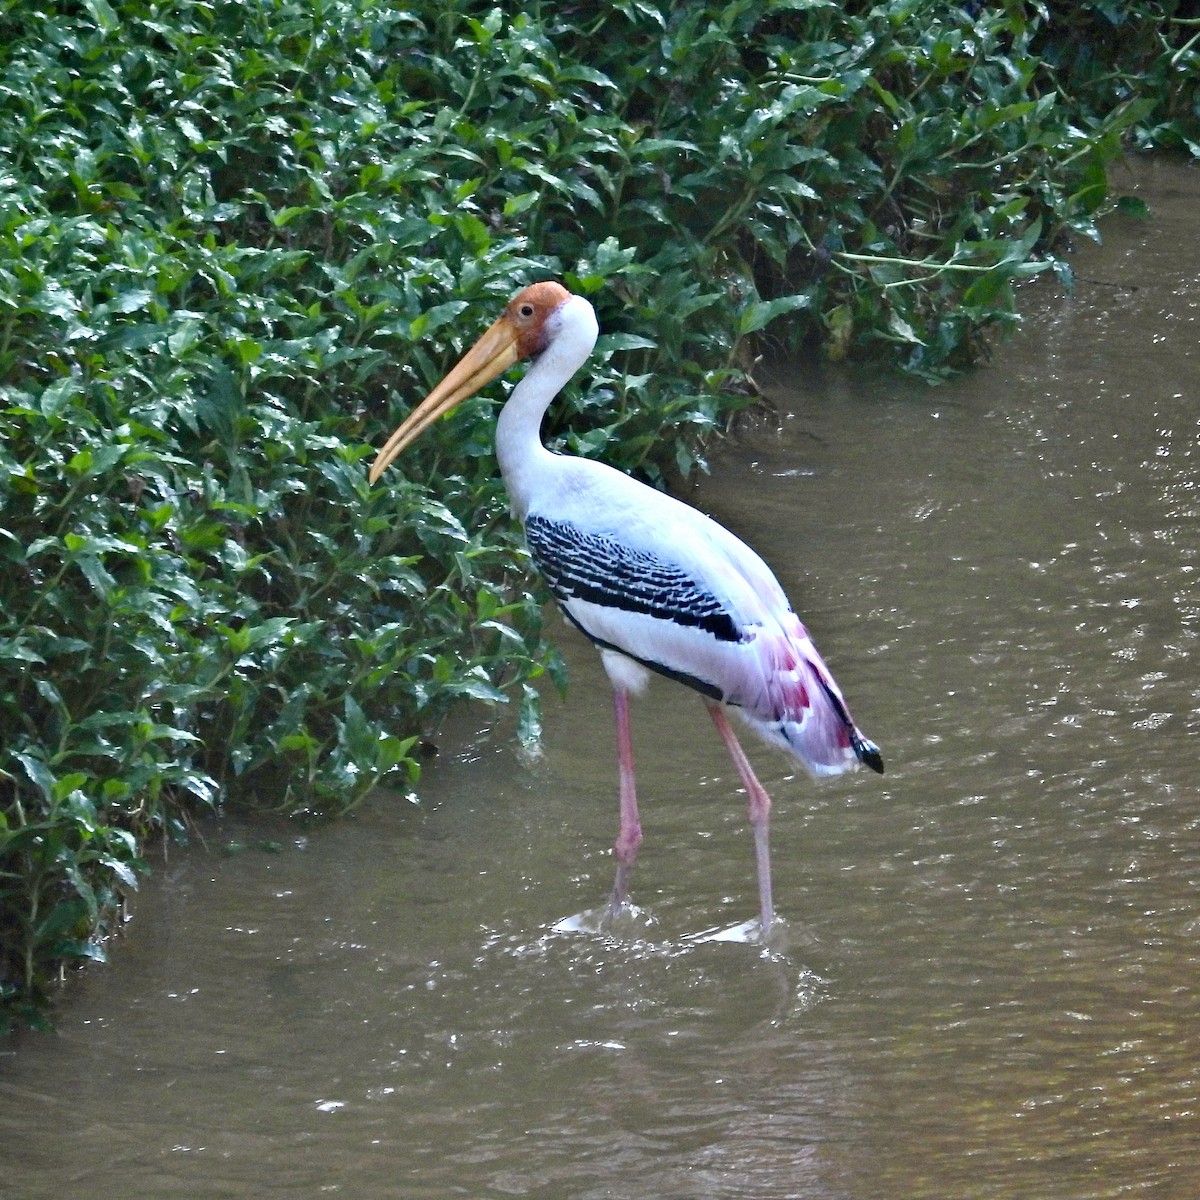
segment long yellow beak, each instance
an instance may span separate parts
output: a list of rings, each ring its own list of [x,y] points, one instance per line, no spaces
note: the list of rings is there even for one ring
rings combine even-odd
[[[374,484],[389,465],[434,422],[516,363],[520,356],[518,347],[519,331],[505,314],[495,322],[464,355],[445,377],[392,434],[375,459],[369,471],[369,483]]]

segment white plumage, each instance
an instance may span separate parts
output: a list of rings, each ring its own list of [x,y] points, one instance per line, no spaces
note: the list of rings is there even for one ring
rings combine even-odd
[[[500,412],[496,441],[500,468],[515,511],[525,528],[530,550],[567,617],[597,644],[614,689],[621,787],[621,826],[616,845],[618,872],[611,902],[614,914],[626,905],[629,874],[641,839],[629,736],[628,695],[641,689],[652,670],[700,691],[746,785],[756,844],[762,932],[768,933],[773,920],[767,829],[770,804],[724,715],[728,707],[772,744],[792,754],[814,775],[837,774],[863,763],[882,773],[881,753],[857,730],[838,688],[770,569],[750,547],[704,514],[601,463],[552,453],[540,442],[540,422],[550,402],[590,355],[599,330],[589,301],[547,281],[521,290],[498,320],[392,436],[371,467],[371,482],[433,421],[524,357],[533,360]]]

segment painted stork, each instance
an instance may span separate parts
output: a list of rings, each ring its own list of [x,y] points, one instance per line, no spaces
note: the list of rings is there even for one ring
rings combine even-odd
[[[523,358],[532,362],[500,411],[495,439],[499,465],[515,512],[523,524],[530,551],[565,616],[597,646],[613,687],[619,767],[620,822],[615,847],[617,869],[610,910],[615,917],[626,907],[630,874],[642,836],[636,797],[628,702],[655,671],[700,693],[744,783],[755,844],[762,937],[770,932],[774,918],[768,844],[770,798],[756,777],[725,713],[731,709],[768,742],[787,751],[815,776],[838,774],[862,764],[883,772],[881,751],[859,731],[834,680],[772,573],[759,555],[720,525],[698,511],[599,462],[552,453],[540,442],[540,420],[559,391],[587,360],[599,334],[592,304],[554,282],[540,282],[521,290],[495,322],[388,440],[369,470],[371,483],[431,424]]]

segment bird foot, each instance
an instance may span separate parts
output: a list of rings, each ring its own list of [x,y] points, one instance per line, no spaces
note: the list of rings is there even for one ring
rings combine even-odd
[[[642,934],[656,924],[655,920],[648,912],[626,900],[619,908],[615,908],[611,903],[560,919],[550,927],[554,933],[564,933],[612,936],[620,938]]]
[[[694,944],[699,944],[720,942],[741,944],[758,945],[773,953],[784,951],[787,941],[785,923],[776,915],[765,933],[762,918],[756,917],[729,927],[716,927],[687,935],[685,940]]]

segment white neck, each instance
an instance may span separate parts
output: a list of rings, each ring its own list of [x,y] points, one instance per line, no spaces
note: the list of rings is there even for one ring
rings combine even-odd
[[[512,391],[500,414],[496,436],[497,457],[508,493],[519,516],[524,517],[538,475],[554,457],[540,442],[540,423],[552,400],[588,358],[596,342],[598,327],[593,308],[585,298],[572,295],[547,318],[547,344]]]

